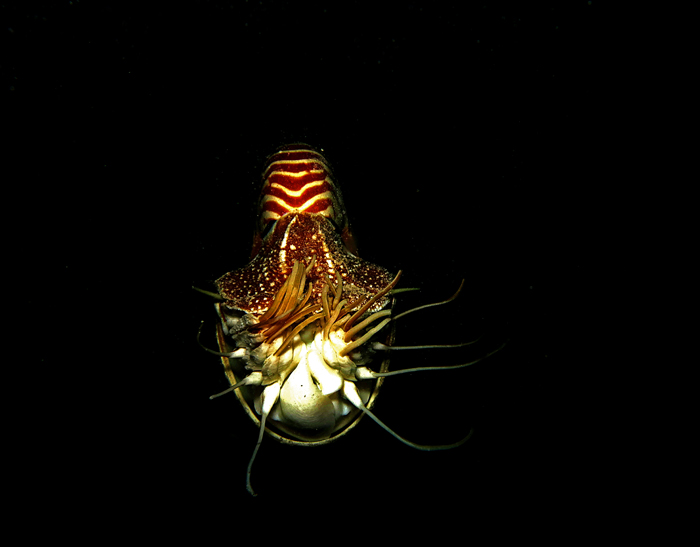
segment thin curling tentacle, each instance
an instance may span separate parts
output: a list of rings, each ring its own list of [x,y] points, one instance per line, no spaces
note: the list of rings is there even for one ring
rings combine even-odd
[[[500,346],[479,358],[469,362],[456,365],[440,366],[417,367],[386,372],[380,372],[366,371],[371,374],[371,376],[375,378],[393,376],[415,372],[445,370],[451,370],[465,368],[480,362],[503,349],[508,344],[508,339],[500,345]]]
[[[349,382],[345,382],[344,389],[344,395],[359,409],[373,420],[381,427],[390,434],[397,439],[408,446],[423,451],[431,451],[446,450],[458,447],[468,441],[473,433],[473,429],[464,437],[457,442],[443,445],[423,445],[412,442],[399,435],[380,420],[376,415],[366,408],[361,399],[354,384]]]
[[[460,293],[464,285],[464,278],[459,287],[455,293],[449,298],[443,301],[428,304],[420,306],[410,309],[395,316],[392,321],[395,321],[411,313],[432,307],[441,305],[446,304],[453,301]]]
[[[436,349],[452,349],[471,345],[479,341],[481,337],[477,338],[477,339],[467,342],[456,344],[421,345],[409,346],[389,346],[377,341],[372,343],[372,348],[379,351],[400,350]]]

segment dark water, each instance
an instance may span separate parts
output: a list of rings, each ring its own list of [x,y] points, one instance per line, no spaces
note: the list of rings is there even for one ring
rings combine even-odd
[[[42,233],[24,245],[23,278],[30,286],[23,307],[44,330],[30,345],[36,385],[60,383],[47,397],[47,416],[40,423],[52,455],[48,464],[57,495],[68,483],[97,498],[126,491],[134,504],[164,503],[180,510],[196,500],[213,500],[223,490],[233,504],[248,503],[244,472],[258,433],[232,397],[209,401],[208,396],[227,387],[218,359],[200,350],[194,338],[201,319],[206,320],[204,342],[213,347],[214,306],[190,286],[213,290],[211,281],[248,261],[261,166],[277,145],[302,141],[323,149],[334,169],[364,258],[405,274],[401,284],[422,289],[405,297],[406,306],[447,298],[465,277],[464,293],[450,306],[406,319],[397,329],[401,343],[452,343],[485,332],[484,342],[472,349],[396,356],[396,367],[461,363],[510,340],[503,352],[467,370],[388,379],[375,411],[400,434],[419,443],[453,442],[474,426],[474,439],[454,452],[422,453],[406,448],[367,420],[344,440],[325,448],[305,450],[264,441],[253,477],[259,494],[278,501],[295,493],[329,492],[354,504],[370,499],[406,506],[439,506],[456,493],[466,506],[488,499],[525,499],[536,490],[553,499],[579,486],[581,457],[573,438],[581,427],[578,401],[584,352],[591,328],[583,311],[588,304],[591,263],[597,264],[590,230],[601,193],[595,178],[600,129],[595,7],[584,3],[563,9],[472,7],[467,13],[413,4],[367,15],[360,6],[298,9],[274,3],[173,7],[163,11],[77,3],[13,13],[3,91],[12,116],[13,156],[19,164],[23,230]]]

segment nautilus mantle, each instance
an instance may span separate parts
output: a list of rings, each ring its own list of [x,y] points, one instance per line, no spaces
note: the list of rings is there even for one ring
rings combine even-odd
[[[247,488],[252,495],[251,469],[265,432],[284,443],[308,446],[329,443],[348,433],[365,414],[402,442],[423,450],[451,448],[464,442],[468,437],[450,445],[424,446],[407,441],[385,426],[371,411],[384,378],[408,370],[389,372],[387,354],[393,342],[392,302],[401,273],[394,273],[359,257],[339,188],[323,155],[306,144],[283,145],[266,160],[250,263],[217,279],[217,340],[226,375],[234,392],[250,417],[259,427],[259,436],[247,471]],[[469,364],[434,368],[460,368]]]

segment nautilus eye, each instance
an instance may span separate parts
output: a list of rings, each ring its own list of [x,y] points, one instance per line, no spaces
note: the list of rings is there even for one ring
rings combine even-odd
[[[373,411],[374,402],[385,378],[404,373],[467,367],[499,350],[500,346],[476,361],[440,367],[422,367],[389,371],[388,350],[408,349],[393,345],[395,323],[410,312],[450,302],[455,297],[395,315],[392,303],[400,292],[401,271],[395,274],[358,257],[341,196],[325,157],[307,145],[299,144],[284,146],[269,157],[263,172],[263,186],[258,207],[258,224],[250,263],[224,275],[216,281],[216,298],[218,351],[231,387],[219,395],[233,391],[247,413],[260,429],[246,475],[246,488],[253,495],[251,470],[265,433],[284,443],[305,446],[331,443],[350,432],[365,415],[406,445],[426,451],[457,447],[469,438],[470,432],[449,444],[430,446],[416,444],[395,433]]]

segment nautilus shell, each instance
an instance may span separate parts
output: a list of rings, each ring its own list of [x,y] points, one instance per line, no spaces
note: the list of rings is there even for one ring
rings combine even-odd
[[[338,186],[324,157],[306,144],[285,145],[268,158],[265,168],[250,263],[217,279],[217,339],[225,373],[232,387],[242,406],[261,431],[248,467],[247,488],[252,495],[251,469],[265,432],[284,443],[306,446],[330,443],[347,434],[366,414],[401,441],[416,448],[430,450],[456,447],[469,437],[449,445],[424,446],[409,442],[390,430],[371,412],[384,377],[408,371],[389,372],[386,351],[393,343],[392,301],[402,272],[393,273],[359,257]],[[473,363],[467,363],[445,368],[460,368]]]

